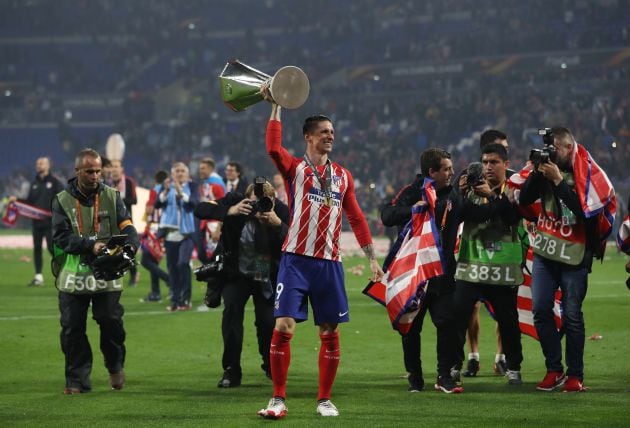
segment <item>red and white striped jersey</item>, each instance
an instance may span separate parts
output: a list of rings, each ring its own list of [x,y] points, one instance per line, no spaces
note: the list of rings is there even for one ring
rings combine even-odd
[[[331,162],[332,172],[331,188],[332,196],[330,206],[325,204],[325,193],[320,181],[304,159],[292,156],[281,145],[281,125],[280,121],[270,120],[267,130],[267,151],[285,180],[291,217],[288,233],[283,246],[283,251],[313,257],[337,261],[341,260],[339,244],[342,221],[342,209],[345,214],[361,247],[372,243],[371,237],[366,220],[356,200],[353,181],[350,172],[335,162]],[[316,166],[320,175],[324,173],[326,165]]]

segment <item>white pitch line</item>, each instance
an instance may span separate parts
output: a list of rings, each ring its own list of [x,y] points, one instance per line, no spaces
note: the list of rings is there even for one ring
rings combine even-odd
[[[59,319],[59,314],[55,315],[29,315],[9,317],[0,317],[0,321],[13,321],[32,320],[36,320]],[[177,316],[172,313],[165,311],[145,311],[141,312],[128,312],[124,313],[123,317],[135,316],[154,315],[170,315]],[[211,313],[213,312],[220,313],[220,311],[201,311],[191,310],[190,313]]]
[[[54,315],[33,315],[11,316],[6,316],[0,317],[0,321],[14,321],[37,320],[42,320],[59,319],[59,314]],[[145,311],[141,312],[125,312],[123,318],[131,316],[161,315],[179,316],[174,313],[163,311]],[[369,301],[351,304],[350,309],[358,307],[368,307],[381,306],[377,302]],[[222,315],[222,307],[217,309],[211,309],[208,311],[198,311],[194,309],[188,312],[190,313],[201,314],[213,314]],[[246,307],[246,311],[253,311],[254,310],[253,306]]]
[[[0,317],[0,321],[14,321],[37,320],[43,320],[58,319],[60,315],[56,314],[57,315],[34,315],[8,316]],[[142,316],[151,315],[165,315],[178,316],[173,313],[165,311],[143,311],[141,312],[125,312],[124,317]],[[614,294],[596,295],[590,296],[587,294],[586,299],[607,299],[630,298],[630,293],[626,293],[624,294]],[[373,307],[378,307],[382,305],[374,301],[369,300],[364,302],[356,303],[350,305],[350,309],[356,308]],[[220,315],[222,312],[222,308],[212,309],[205,311],[199,311],[194,309],[190,311],[190,313],[201,314],[215,314]],[[348,288],[347,291],[362,291],[364,288]],[[253,306],[248,305],[246,308],[247,311],[252,311],[254,310]],[[367,295],[365,299],[369,299]]]

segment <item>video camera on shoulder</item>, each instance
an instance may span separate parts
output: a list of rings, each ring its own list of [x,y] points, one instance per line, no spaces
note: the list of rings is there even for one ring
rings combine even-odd
[[[538,135],[542,136],[544,147],[541,149],[531,149],[529,159],[534,165],[536,170],[540,164],[545,163],[549,161],[555,162],[556,156],[556,150],[554,144],[554,136],[551,128],[542,128],[538,130]]]
[[[264,186],[267,181],[265,177],[259,176],[254,179],[254,193],[257,198],[257,201],[252,201],[251,204],[252,209],[250,215],[251,216],[255,215],[258,211],[262,213],[271,211],[273,208],[273,201],[270,197],[266,196],[264,190]]]

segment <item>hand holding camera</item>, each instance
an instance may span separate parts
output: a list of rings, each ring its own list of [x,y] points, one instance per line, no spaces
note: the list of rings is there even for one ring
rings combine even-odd
[[[554,183],[554,185],[558,185],[563,179],[562,175],[558,167],[555,163],[549,161],[540,164],[537,170],[548,180]]]
[[[555,162],[557,156],[557,152],[554,143],[554,136],[551,128],[542,128],[538,130],[538,135],[542,137],[543,143],[543,149],[533,149],[530,151],[529,160],[534,164],[535,170],[542,164],[551,162]]]
[[[265,212],[260,211],[256,213],[256,217],[260,223],[275,227],[281,226],[282,222],[281,220],[273,210]]]
[[[479,162],[471,162],[466,169],[466,174],[462,176],[462,179],[460,183],[460,191],[463,185],[466,190],[471,190],[479,196],[488,198],[488,197],[492,196],[492,190],[483,175],[483,165]],[[463,177],[465,177],[465,184],[463,178]]]
[[[466,172],[466,184],[470,189],[484,182],[483,169],[483,165],[479,162],[473,162],[468,165]]]
[[[557,158],[557,151],[554,145],[554,134],[550,128],[540,128],[537,133],[542,137],[544,147],[541,149],[532,149],[530,152],[529,159],[534,166],[534,170],[539,172],[548,180],[557,185],[561,182],[563,178],[558,167],[555,162]]]
[[[247,198],[245,198],[238,203],[232,206],[228,210],[227,215],[231,216],[240,215],[244,215],[249,216],[252,211],[252,205],[253,201]]]
[[[108,281],[114,280],[122,277],[129,269],[135,265],[135,256],[136,250],[131,244],[119,242],[121,239],[126,238],[126,235],[114,235],[107,244],[102,246],[98,257],[92,262],[91,266],[96,279]]]

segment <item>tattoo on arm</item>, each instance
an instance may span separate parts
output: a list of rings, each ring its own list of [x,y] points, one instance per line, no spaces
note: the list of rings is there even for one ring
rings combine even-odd
[[[376,260],[374,251],[373,244],[369,244],[363,247],[362,248],[362,249],[369,260]]]

